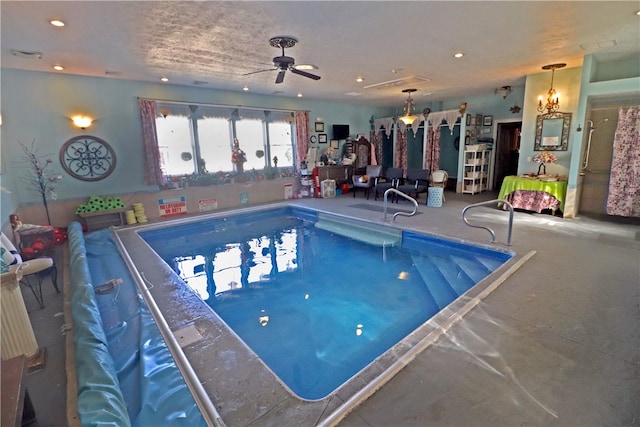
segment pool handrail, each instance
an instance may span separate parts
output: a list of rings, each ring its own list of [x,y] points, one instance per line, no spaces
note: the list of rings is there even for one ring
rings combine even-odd
[[[182,374],[186,384],[190,390],[198,407],[200,410],[204,420],[208,426],[217,427],[227,427],[213,404],[193,368],[190,364],[180,345],[175,337],[151,294],[150,290],[153,286],[149,287],[143,275],[136,268],[134,263],[117,233],[112,232],[113,238],[134,280],[154,319],[161,334],[164,339],[171,354],[175,358],[176,365]]]
[[[388,188],[384,193],[384,219],[386,222],[387,214],[387,199],[389,193],[395,193],[405,198],[413,203],[414,209],[412,213],[400,212],[401,211],[394,213],[391,222],[394,222],[397,216],[401,215],[406,216],[412,216],[416,214],[418,209],[418,204],[416,200],[410,196],[394,188]]]
[[[462,211],[462,218],[465,223],[466,224],[471,227],[485,229],[490,233],[492,239],[491,239],[490,243],[495,243],[496,239],[495,232],[490,228],[486,226],[470,224],[466,217],[466,213],[468,210],[476,207],[492,205],[498,203],[502,203],[506,205],[509,209],[510,213],[509,218],[509,223],[507,235],[507,240],[506,245],[511,247],[511,239],[513,222],[514,212],[514,208],[510,203],[503,199],[495,199],[486,201],[473,204],[466,206]]]

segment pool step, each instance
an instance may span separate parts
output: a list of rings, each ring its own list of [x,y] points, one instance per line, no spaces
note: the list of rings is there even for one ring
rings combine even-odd
[[[379,226],[369,223],[365,223],[347,218],[332,216],[323,214],[319,214],[315,227],[336,234],[369,244],[376,246],[396,246],[401,244],[402,236],[402,231]]]
[[[476,256],[469,259],[454,255],[451,255],[452,258],[466,274],[469,277],[476,283],[480,281],[494,270],[498,266],[489,267],[482,257]]]
[[[441,309],[448,305],[450,302],[458,297],[457,293],[449,283],[444,278],[441,271],[436,265],[431,256],[425,255],[421,256],[417,255],[412,255],[414,267],[419,272],[426,287],[432,296],[439,308]]]

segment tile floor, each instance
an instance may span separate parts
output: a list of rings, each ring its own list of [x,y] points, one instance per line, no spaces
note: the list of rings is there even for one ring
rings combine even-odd
[[[640,221],[605,221],[586,218],[567,219],[516,211],[514,224],[512,249],[521,256],[535,250],[534,255],[471,311],[376,392],[349,413],[339,415],[333,420],[341,426],[411,426],[415,425],[486,426],[538,425],[565,426],[640,425]],[[27,382],[38,417],[38,426],[65,426],[78,421],[66,417],[65,337],[62,333],[64,298],[44,283],[46,309],[40,310],[30,294],[23,292],[39,344],[48,348],[46,369],[29,375]],[[463,206],[496,196],[490,192],[472,196],[447,192],[447,201],[441,209],[420,205],[422,214],[412,218],[398,217],[398,223],[408,228],[485,243],[489,236],[486,231],[465,226],[460,218]],[[349,195],[324,200],[308,199],[296,201],[300,204],[381,221],[380,201],[366,200],[359,194],[355,200]],[[485,207],[469,212],[469,218],[495,229],[499,241],[504,241],[508,213]],[[65,270],[63,251],[59,246],[56,255],[62,284]],[[409,205],[401,202],[398,207],[406,210]],[[251,425],[268,425],[257,420]]]

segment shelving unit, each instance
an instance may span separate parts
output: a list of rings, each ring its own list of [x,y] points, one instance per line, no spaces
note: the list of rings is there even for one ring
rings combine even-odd
[[[300,196],[303,198],[313,197],[313,177],[312,172],[305,168],[301,170],[300,183],[301,184],[300,191]]]
[[[488,150],[486,144],[465,145],[464,160],[464,165],[463,188],[462,192],[468,194],[474,194],[479,193],[488,189],[490,160],[491,150]]]

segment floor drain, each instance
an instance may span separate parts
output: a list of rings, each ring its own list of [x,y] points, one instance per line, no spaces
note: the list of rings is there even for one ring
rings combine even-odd
[[[199,331],[193,323],[183,328],[175,331],[173,333],[181,348],[183,348],[198,341],[202,339],[203,337]]]

